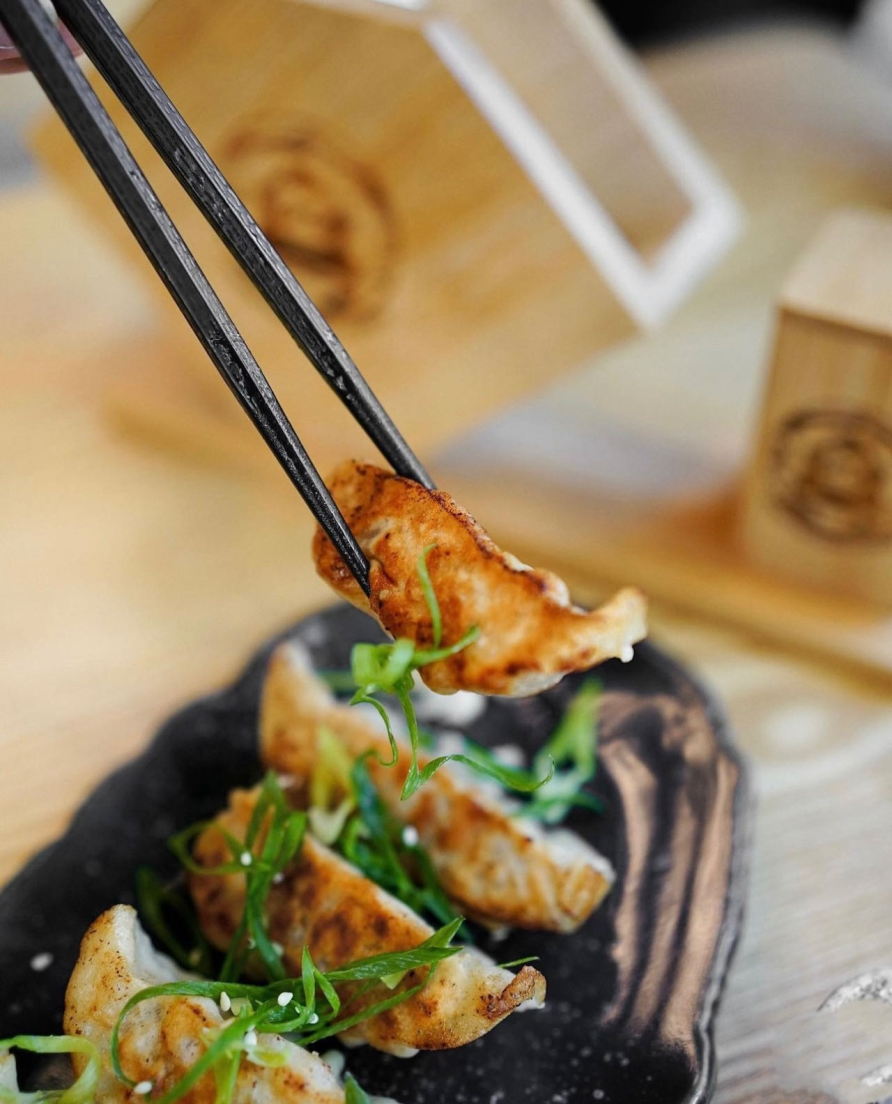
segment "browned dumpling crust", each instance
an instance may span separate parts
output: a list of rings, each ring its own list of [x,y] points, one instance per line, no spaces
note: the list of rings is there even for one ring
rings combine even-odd
[[[440,769],[407,802],[399,799],[410,761],[408,749],[403,746],[397,765],[385,768],[372,757],[367,760],[371,776],[388,809],[396,818],[415,828],[436,869],[444,890],[462,913],[491,925],[573,932],[601,902],[612,881],[612,870],[606,860],[571,831],[544,830],[537,824],[510,814],[476,777],[449,764]],[[318,732],[323,725],[339,739],[353,759],[374,748],[387,761],[391,751],[379,721],[370,721],[355,708],[338,704],[324,683],[315,675],[301,647],[285,643],[271,657],[261,701],[261,757],[268,766],[290,777],[297,802],[304,801],[316,759]],[[428,760],[422,755],[418,757],[422,768]]]
[[[375,617],[392,636],[412,639],[420,648],[434,647],[433,627],[417,571],[418,560],[427,546],[436,545],[426,561],[442,614],[442,643],[447,646],[458,642],[471,626],[479,626],[479,639],[458,654],[422,668],[421,675],[431,689],[446,694],[462,689],[492,695],[529,696],[553,685],[569,672],[585,670],[610,657],[627,658],[633,645],[646,635],[646,601],[638,589],[624,588],[598,610],[586,611],[571,605],[565,583],[551,572],[531,569],[498,548],[482,528],[450,496],[368,464],[349,461],[338,468],[329,482],[333,496],[370,563],[371,599],[366,597],[321,528],[314,537],[313,552],[318,572],[340,595]]]
[[[307,835],[298,856],[270,892],[267,907],[270,937],[280,944],[287,972],[299,977],[304,944],[321,970],[328,971],[365,957],[417,947],[432,935],[434,930],[403,903],[395,899],[329,849]],[[516,976],[499,967],[477,950],[468,948],[439,963],[431,975],[427,968],[410,971],[393,992],[409,990],[430,976],[421,993],[343,1033],[342,1039],[350,1044],[363,1043],[405,1057],[419,1050],[452,1049],[479,1038],[525,1002],[542,1003],[545,993],[545,978],[527,965]],[[193,876],[188,881],[202,928],[209,940],[221,949],[228,949],[245,904],[245,877],[240,874]],[[221,829],[243,841],[256,799],[257,790],[232,792],[229,806],[199,838],[193,852],[199,862],[211,868],[232,859]],[[338,988],[344,1004],[351,998],[351,1015],[389,995],[383,985],[357,999],[355,983]]]
[[[87,931],[67,989],[64,1022],[65,1032],[92,1040],[102,1057],[102,1070],[95,1097],[104,1104],[144,1104],[151,1097],[137,1093],[116,1078],[110,1064],[110,1037],[121,1010],[131,997],[147,987],[178,980],[186,976],[169,958],[154,951],[131,906],[119,905],[102,914]],[[119,1037],[122,1068],[135,1082],[150,1083],[152,1095],[160,1096],[182,1078],[207,1047],[203,1032],[220,1027],[225,1022],[218,1004],[207,998],[177,996],[149,1000],[135,1006],[123,1022]],[[242,1059],[233,1096],[233,1104],[344,1104],[345,1094],[331,1068],[322,1059],[275,1034],[258,1036],[264,1049],[281,1053],[285,1061],[279,1066],[261,1066]],[[187,1104],[214,1104],[216,1093],[213,1073],[207,1073],[181,1098]],[[75,1070],[80,1075],[87,1061],[83,1055],[73,1055]]]

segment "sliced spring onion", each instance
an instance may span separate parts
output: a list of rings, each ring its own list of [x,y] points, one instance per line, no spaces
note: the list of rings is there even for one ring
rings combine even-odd
[[[388,811],[372,781],[368,768],[367,756],[362,756],[354,764],[350,775],[356,809],[337,845],[344,857],[381,887],[401,900],[416,912],[440,923],[450,923],[458,915],[443,892],[431,860],[424,849],[417,841],[408,843],[404,834],[404,825]]]
[[[528,964],[534,962],[539,961],[539,956],[529,956],[503,963],[498,963],[498,968],[503,969],[508,969]]]
[[[427,557],[436,547],[435,542],[423,549],[417,565],[417,571],[426,603],[431,616],[434,647],[440,648],[442,637],[442,618],[438,600],[432,582],[427,565]]]
[[[344,1082],[345,1094],[345,1104],[371,1104],[371,1100],[367,1093],[361,1088],[352,1075],[347,1074]]]
[[[415,671],[422,667],[454,656],[475,642],[480,634],[479,626],[473,626],[454,644],[442,648],[442,615],[427,566],[427,556],[437,545],[428,545],[419,557],[417,571],[433,627],[434,649],[417,649],[413,641],[399,638],[392,644],[355,644],[351,653],[351,671],[357,688],[350,704],[367,703],[375,706],[384,723],[391,749],[392,765],[398,760],[398,748],[387,711],[374,695],[381,692],[395,695],[406,719],[410,746],[410,764],[400,797],[406,801],[448,761],[459,761],[480,773],[488,775],[507,788],[526,793],[539,789],[553,776],[553,765],[545,766],[537,779],[528,772],[502,766],[493,760],[477,759],[459,754],[434,757],[421,769],[418,763],[418,750],[422,740],[411,695]]]
[[[87,1063],[81,1074],[68,1088],[43,1090],[32,1093],[26,1093],[4,1087],[0,1088],[0,1100],[9,1104],[93,1104],[100,1071],[100,1059],[96,1046],[87,1039],[73,1036],[50,1036],[19,1035],[6,1039],[0,1039],[0,1052],[15,1048],[38,1054],[81,1054],[87,1058]]]
[[[237,839],[213,821],[201,822],[178,833],[169,840],[169,846],[186,870],[197,875],[241,874],[245,879],[245,907],[220,972],[220,980],[227,981],[241,977],[249,951],[248,944],[250,940],[270,980],[285,978],[286,974],[280,951],[269,936],[265,914],[267,900],[274,880],[294,859],[300,848],[307,825],[307,814],[290,809],[274,772],[269,772],[263,782],[253,809],[244,840]],[[191,844],[202,832],[211,827],[222,834],[230,851],[231,860],[215,867],[204,867],[192,857]]]
[[[136,889],[138,910],[146,926],[159,944],[184,968],[195,971],[206,976],[212,973],[213,951],[201,931],[192,901],[180,887],[164,883],[151,868],[143,866],[136,870]],[[188,935],[188,945],[177,933],[181,930]]]

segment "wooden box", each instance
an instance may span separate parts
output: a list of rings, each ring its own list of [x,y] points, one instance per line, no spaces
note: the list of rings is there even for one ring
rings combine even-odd
[[[825,224],[789,278],[781,296],[773,360],[761,422],[759,442],[747,484],[742,533],[747,556],[759,566],[821,589],[892,607],[892,215],[847,209],[834,215]]]
[[[738,218],[733,201],[587,0],[372,0],[315,4],[299,0],[156,0],[130,33],[139,51],[316,301],[408,439],[422,453],[571,368],[640,325],[653,325],[665,318],[733,239]],[[165,203],[214,283],[320,466],[367,447],[253,289],[128,118],[102,87],[101,94]],[[123,406],[162,432],[194,440],[204,429],[220,443],[251,434],[187,329],[168,304],[164,343],[122,369]],[[135,256],[135,246],[57,120],[48,120],[35,137],[38,153]]]

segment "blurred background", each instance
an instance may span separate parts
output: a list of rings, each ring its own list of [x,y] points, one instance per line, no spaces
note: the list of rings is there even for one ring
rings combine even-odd
[[[646,51],[699,37],[769,26],[798,25],[829,33],[844,33],[859,25],[867,46],[882,46],[883,24],[892,20],[885,0],[720,0],[714,3],[691,0],[655,4],[645,1],[608,0],[599,7],[620,37],[634,49]],[[11,186],[28,174],[30,164],[21,135],[22,124],[39,105],[40,97],[31,82],[17,81],[14,87],[5,90],[2,99],[0,166],[4,186]],[[132,18],[145,6],[142,0],[118,0],[108,5],[123,22]]]
[[[108,0],[166,87],[325,310],[434,475],[513,552],[564,573],[581,601],[594,602],[619,583],[637,583],[654,599],[654,638],[694,666],[718,691],[753,765],[761,800],[748,925],[719,1019],[719,1104],[864,1104],[877,1098],[856,1077],[890,1059],[888,1020],[880,1007],[853,1008],[831,1023],[814,1012],[826,992],[859,972],[892,962],[892,528],[892,0],[606,2],[555,47],[541,73],[522,36],[504,56],[495,13],[512,5],[449,2],[457,20],[534,112],[555,156],[533,164],[512,121],[480,109],[473,70],[447,81],[442,61],[456,42],[437,39],[439,63],[416,51],[415,14],[381,4],[380,29],[331,4],[221,1],[213,19],[199,18],[204,0]],[[183,702],[226,681],[261,640],[329,599],[309,564],[310,517],[156,287],[27,74],[0,79],[0,748],[12,769],[0,772],[0,881],[59,831],[85,794]],[[272,327],[250,291],[160,171],[156,186],[220,288],[322,469],[357,446],[352,428]],[[558,195],[574,171],[607,219],[572,222]],[[846,416],[808,427],[786,453],[773,432],[803,411]],[[301,40],[325,41],[329,18],[339,27],[323,66],[300,68]],[[270,120],[282,116],[304,158],[294,169]],[[362,80],[324,80],[324,69],[354,73],[377,64]],[[321,138],[305,121],[328,114],[332,125]],[[346,221],[350,234],[334,248],[325,235]],[[287,182],[265,208],[271,178]]]
[[[620,37],[636,50],[645,50],[705,35],[750,29],[758,26],[799,23],[830,32],[845,32],[857,24],[870,27],[871,38],[881,38],[880,24],[884,22],[883,10],[889,7],[883,0],[723,0],[713,3],[691,0],[656,4],[641,0],[626,3],[621,0],[609,0],[600,7]],[[30,163],[21,140],[21,122],[37,109],[41,99],[30,82],[19,81],[4,91],[2,99],[0,167],[4,187],[9,187],[28,173]],[[123,21],[133,17],[144,5],[138,0],[119,0],[108,5]]]

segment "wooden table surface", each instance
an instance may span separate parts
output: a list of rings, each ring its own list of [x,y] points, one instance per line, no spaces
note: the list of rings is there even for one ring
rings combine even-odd
[[[328,598],[308,562],[310,522],[297,497],[271,493],[264,479],[170,456],[118,434],[103,408],[107,387],[151,336],[152,314],[144,294],[61,196],[42,186],[7,195],[0,203],[0,387],[0,507],[0,749],[6,769],[0,771],[0,882],[11,876],[28,855],[58,834],[82,798],[112,767],[129,757],[173,708],[227,680],[261,639]],[[679,619],[657,608],[653,637],[695,666],[724,701],[744,750],[751,756],[760,797],[747,922],[719,1016],[719,1104],[837,1101],[864,1104],[883,1095],[857,1083],[857,1075],[892,1059],[892,1010],[875,1004],[818,1016],[816,1007],[831,988],[862,971],[892,962],[892,704],[884,688],[717,628]],[[597,584],[587,579],[584,597],[593,596]]]

